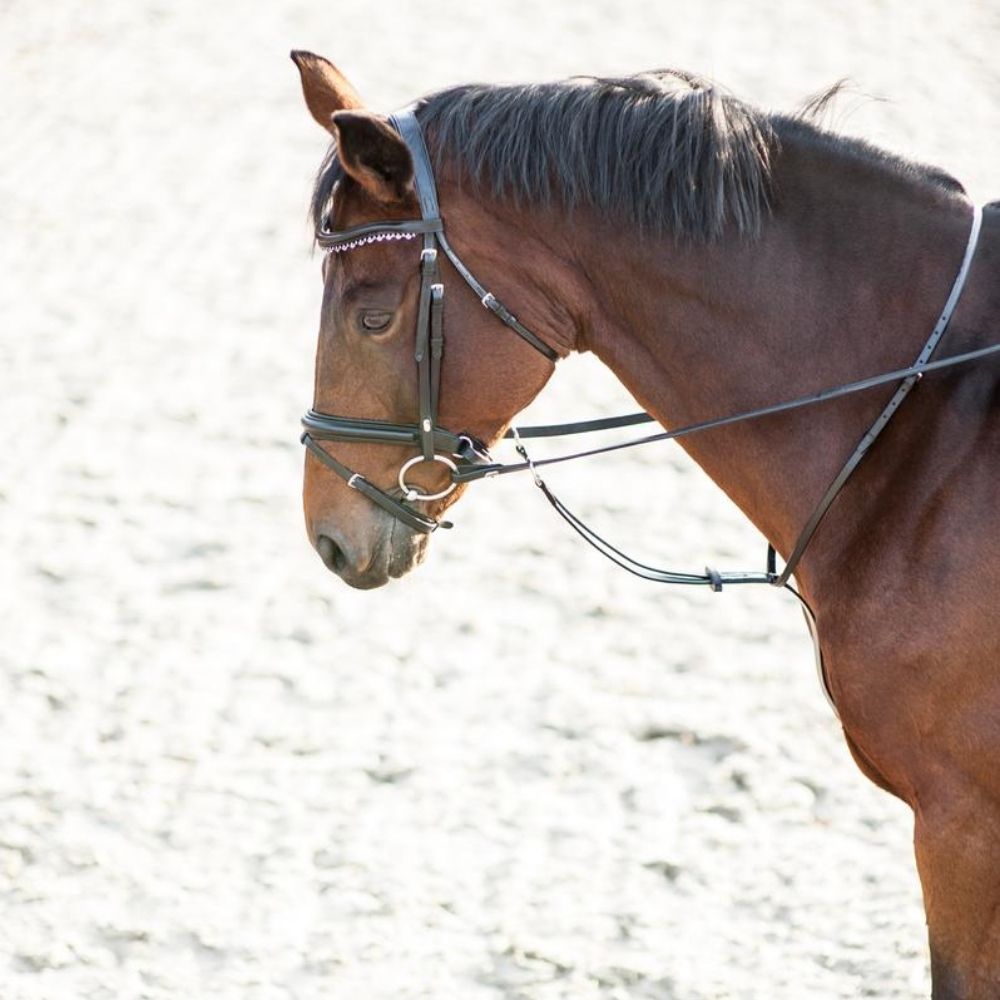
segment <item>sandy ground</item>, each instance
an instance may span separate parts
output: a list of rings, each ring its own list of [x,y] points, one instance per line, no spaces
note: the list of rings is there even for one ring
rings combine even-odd
[[[328,575],[304,541],[296,418],[308,403],[320,280],[305,221],[308,187],[325,142],[303,109],[288,49],[309,47],[338,61],[374,106],[387,109],[445,83],[626,72],[669,64],[711,74],[754,103],[785,109],[844,75],[875,100],[844,99],[838,126],[953,171],[976,193],[998,195],[1000,13],[986,1],[856,0],[820,5],[780,2],[467,2],[247,5],[146,0],[0,2],[0,371],[0,552],[0,996],[1,1000],[416,998],[483,1000],[916,997],[929,989],[922,916],[906,811],[856,772],[814,679],[811,649],[797,609],[776,593],[669,592],[625,577],[575,541],[525,479],[477,487],[455,512],[459,523],[417,574],[379,593],[354,594]],[[717,490],[672,447],[565,470],[553,479],[581,512],[635,550],[683,568],[759,566],[764,546]],[[575,417],[629,407],[619,388],[591,362],[568,363],[533,415]]]

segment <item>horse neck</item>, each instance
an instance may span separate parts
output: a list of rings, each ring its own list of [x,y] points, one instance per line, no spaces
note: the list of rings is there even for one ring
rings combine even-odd
[[[742,242],[736,236],[705,246],[679,246],[671,240],[641,240],[594,222],[574,236],[575,255],[590,297],[575,308],[580,332],[578,346],[599,356],[645,408],[669,428],[745,410],[911,364],[928,336],[954,279],[968,232],[969,207],[960,194],[852,151],[832,152],[816,139],[804,139],[783,135],[782,153],[774,175],[777,204],[758,241]],[[787,554],[820,496],[884,404],[886,395],[876,390],[812,409],[737,425],[681,440],[684,447],[783,554]]]

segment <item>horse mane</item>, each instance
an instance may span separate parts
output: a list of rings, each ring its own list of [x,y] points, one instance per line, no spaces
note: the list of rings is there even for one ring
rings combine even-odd
[[[775,137],[766,116],[698,76],[674,70],[660,70],[622,78],[577,77],[563,82],[507,86],[467,85],[443,91],[424,99],[417,112],[439,167],[454,160],[475,185],[488,186],[495,197],[509,197],[522,204],[559,205],[570,212],[577,207],[593,207],[651,233],[672,232],[677,238],[703,242],[718,238],[730,222],[742,236],[754,237],[770,202],[770,166]]]
[[[782,135],[817,144],[884,165],[897,174],[924,179],[956,191],[962,186],[943,171],[911,163],[863,142],[826,131],[817,122],[844,89],[844,80],[811,99],[795,115],[770,115],[743,102],[703,77],[667,68],[622,78],[575,77],[561,82],[503,86],[474,84],[445,89],[421,100],[416,109],[438,172],[451,165],[460,180],[521,205],[597,209],[644,232],[697,243],[716,241],[730,225],[745,240],[757,237],[773,202],[772,168],[780,150]],[[335,184],[344,176],[333,145],[321,166],[312,197],[312,216],[317,227],[327,212]]]

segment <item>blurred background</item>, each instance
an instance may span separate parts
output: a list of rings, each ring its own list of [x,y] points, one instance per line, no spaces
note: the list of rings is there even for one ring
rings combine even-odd
[[[478,486],[456,508],[456,531],[434,539],[428,565],[379,593],[355,594],[326,572],[304,538],[297,417],[309,404],[321,282],[305,211],[326,138],[305,111],[289,49],[309,48],[335,61],[375,109],[389,110],[444,84],[628,73],[667,65],[710,75],[753,104],[786,111],[844,76],[854,84],[832,115],[831,126],[951,170],[978,197],[1000,196],[1000,8],[983,0],[843,0],[822,5],[756,0],[677,0],[312,3],[0,1],[0,422],[0,973],[3,1000],[414,998],[581,1000],[915,996],[928,991],[925,937],[907,810],[866,782],[853,765],[815,679],[811,647],[797,607],[776,592],[674,592],[625,577],[570,535],[525,477]],[[678,449],[669,445],[564,469],[551,477],[569,504],[631,551],[680,569],[760,567],[765,543]],[[568,420],[630,409],[630,400],[594,362],[571,360],[530,415]]]

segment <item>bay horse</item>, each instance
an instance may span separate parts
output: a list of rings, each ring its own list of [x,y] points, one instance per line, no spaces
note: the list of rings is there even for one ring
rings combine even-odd
[[[434,94],[393,120],[368,110],[350,82],[325,58],[294,52],[308,110],[334,140],[316,179],[312,213],[326,262],[312,412],[306,419],[305,514],[309,537],[326,565],[354,588],[378,587],[417,565],[442,514],[464,491],[463,471],[489,464],[488,449],[549,380],[557,360],[575,351],[593,351],[659,423],[674,428],[909,366],[950,295],[958,301],[937,358],[975,351],[993,342],[1000,327],[1000,203],[976,214],[960,184],[946,174],[826,131],[806,115],[767,115],[696,76],[672,71],[529,86],[462,86]],[[813,610],[828,684],[852,755],[869,778],[910,805],[915,815],[915,850],[928,924],[934,998],[1000,997],[1000,626],[995,616],[1000,580],[1000,511],[996,495],[1000,442],[1000,384],[995,356],[927,372],[840,492],[794,568],[799,591]],[[680,442],[785,558],[824,492],[882,411],[893,385],[728,425]]]

